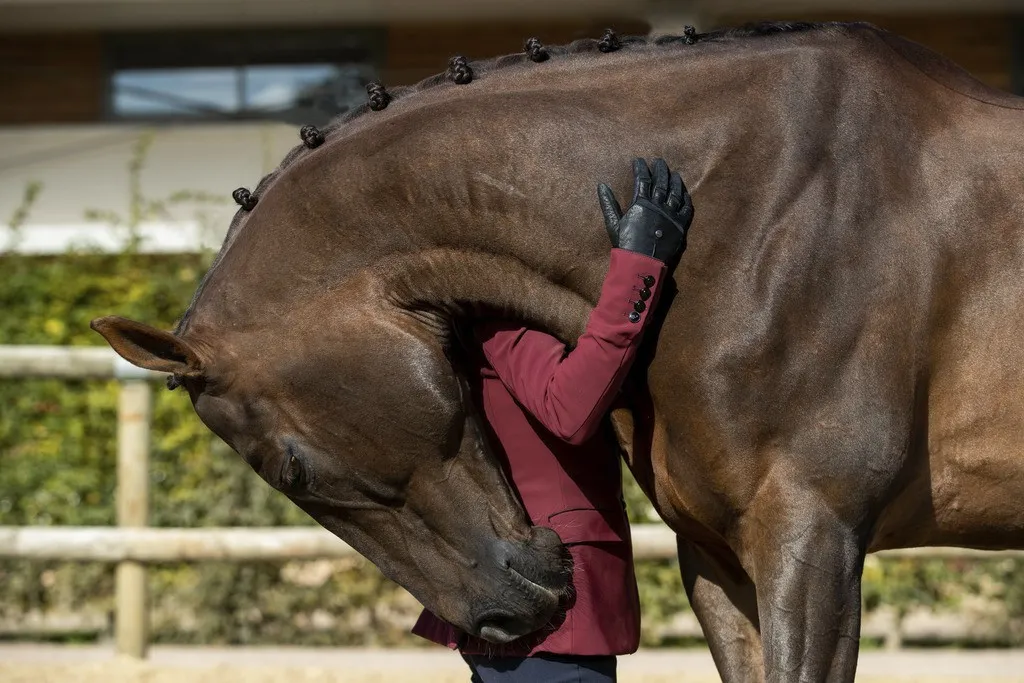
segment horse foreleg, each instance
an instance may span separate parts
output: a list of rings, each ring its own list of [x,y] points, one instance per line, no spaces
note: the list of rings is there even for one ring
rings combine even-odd
[[[760,683],[764,681],[763,654],[758,624],[757,599],[753,583],[737,562],[728,568],[694,543],[678,537],[677,545],[682,577],[691,606],[700,623],[723,683]]]
[[[752,509],[757,530],[748,546],[757,590],[766,679],[770,683],[848,683],[854,680],[858,655],[861,608],[861,576],[864,558],[864,544],[852,527],[842,522],[824,505],[794,509],[791,505],[779,505],[778,499],[763,510]],[[785,492],[790,501],[808,498]]]

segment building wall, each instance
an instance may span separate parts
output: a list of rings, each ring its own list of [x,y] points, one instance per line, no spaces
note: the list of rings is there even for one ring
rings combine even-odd
[[[103,45],[99,34],[0,37],[0,253],[15,236],[3,225],[21,202],[26,186],[37,181],[44,187],[20,236],[20,250],[57,253],[74,244],[91,244],[104,248],[117,248],[126,234],[117,226],[88,220],[90,210],[126,215],[131,201],[129,170],[136,142],[146,134],[144,125],[103,121],[105,81]],[[141,178],[143,194],[150,201],[166,201],[175,191],[190,190],[222,198],[221,204],[167,203],[167,212],[148,217],[141,229],[148,237],[145,248],[157,251],[180,251],[218,244],[235,208],[229,198],[231,190],[242,185],[251,187],[298,142],[296,125],[228,122],[162,126],[156,130]],[[409,84],[442,71],[453,54],[481,58],[520,50],[524,39],[536,35],[549,44],[565,43],[580,37],[599,36],[606,22],[521,23],[395,24],[388,28],[382,76],[389,85]],[[954,59],[986,83],[1009,90],[1014,78],[1012,64],[1014,37],[1010,17],[934,17],[886,16],[867,18],[874,23],[921,42]],[[623,33],[646,31],[644,23],[612,22]],[[725,17],[700,28],[742,23],[750,17]]]
[[[106,82],[103,35],[95,34],[4,35],[0,32],[0,86],[4,90],[0,102],[0,125],[97,122],[103,120],[105,112]],[[476,59],[520,51],[526,37],[538,36],[550,44],[566,43],[581,37],[599,36],[607,24],[612,24],[624,32],[645,32],[647,24],[637,21],[611,19],[573,22],[529,21],[505,23],[485,22],[453,24],[394,24],[388,27],[384,62],[381,67],[383,81],[391,85],[410,84],[444,70],[451,55],[460,54]]]
[[[4,91],[0,101],[0,125],[97,122],[103,119],[106,93],[103,42],[100,34],[0,35],[0,84]],[[637,20],[607,19],[571,22],[529,21],[493,23],[395,24],[388,27],[382,78],[391,85],[409,84],[444,70],[450,57],[458,53],[474,59],[521,51],[524,39],[536,35],[549,44],[564,44],[580,37],[599,36],[608,23],[623,33],[644,33],[648,25]],[[1009,16],[851,16],[809,17],[815,19],[865,19],[924,44],[953,59],[988,84],[1005,89],[1012,88],[1013,26]],[[710,25],[736,24],[751,20],[750,16],[720,17]]]
[[[102,118],[105,83],[102,55],[102,42],[97,34],[70,34],[30,35],[0,35],[0,125],[25,124],[48,122],[92,122]]]

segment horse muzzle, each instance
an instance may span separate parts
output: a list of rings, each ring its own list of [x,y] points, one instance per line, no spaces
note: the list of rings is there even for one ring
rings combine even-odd
[[[471,632],[490,642],[501,644],[510,642],[544,627],[556,613],[563,599],[571,593],[572,559],[556,533],[546,527],[532,527],[530,540],[522,545],[499,540],[493,547],[493,559],[500,573],[500,603],[482,612],[475,620]]]

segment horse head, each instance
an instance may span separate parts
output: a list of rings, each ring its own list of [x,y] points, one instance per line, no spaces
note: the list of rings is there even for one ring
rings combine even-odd
[[[569,292],[554,293],[512,262],[479,256],[469,265],[463,255],[442,250],[387,260],[281,316],[257,320],[240,329],[192,324],[184,334],[174,334],[116,316],[97,319],[92,325],[122,357],[141,367],[167,372],[186,389],[200,418],[262,477],[327,529],[346,541],[445,620],[493,642],[505,642],[539,629],[552,618],[567,591],[571,572],[568,555],[555,531],[531,526],[478,427],[468,382],[451,362],[458,353],[451,325],[458,310],[481,306],[491,283],[489,307],[499,306],[506,287],[534,289],[543,314],[554,328],[578,317],[571,312],[587,305]],[[472,299],[457,283],[474,282]],[[338,301],[363,303],[338,306]]]

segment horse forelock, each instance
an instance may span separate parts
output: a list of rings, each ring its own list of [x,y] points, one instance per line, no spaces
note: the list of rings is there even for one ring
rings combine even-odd
[[[579,39],[567,45],[547,47],[535,38],[527,40],[523,52],[470,62],[460,61],[460,66],[469,67],[474,82],[489,74],[506,70],[511,67],[570,56],[586,55],[599,59],[603,53],[624,50],[654,50],[669,45],[694,45],[735,41],[750,38],[830,31],[843,32],[859,28],[877,29],[870,24],[859,22],[761,22],[700,33],[688,26],[683,35],[643,36],[617,36],[610,28],[602,38]],[[241,207],[233,217],[220,250],[199,285],[175,329],[177,335],[187,330],[191,315],[208,281],[246,223],[251,211]],[[458,88],[461,84],[446,71],[427,78],[411,86],[398,87],[387,91],[390,104],[416,94],[442,87]],[[287,153],[277,168],[263,177],[252,192],[257,198],[298,160],[316,152],[322,145],[310,146],[303,141]],[[319,130],[323,138],[328,138],[353,121],[378,112],[367,102],[340,115]]]

